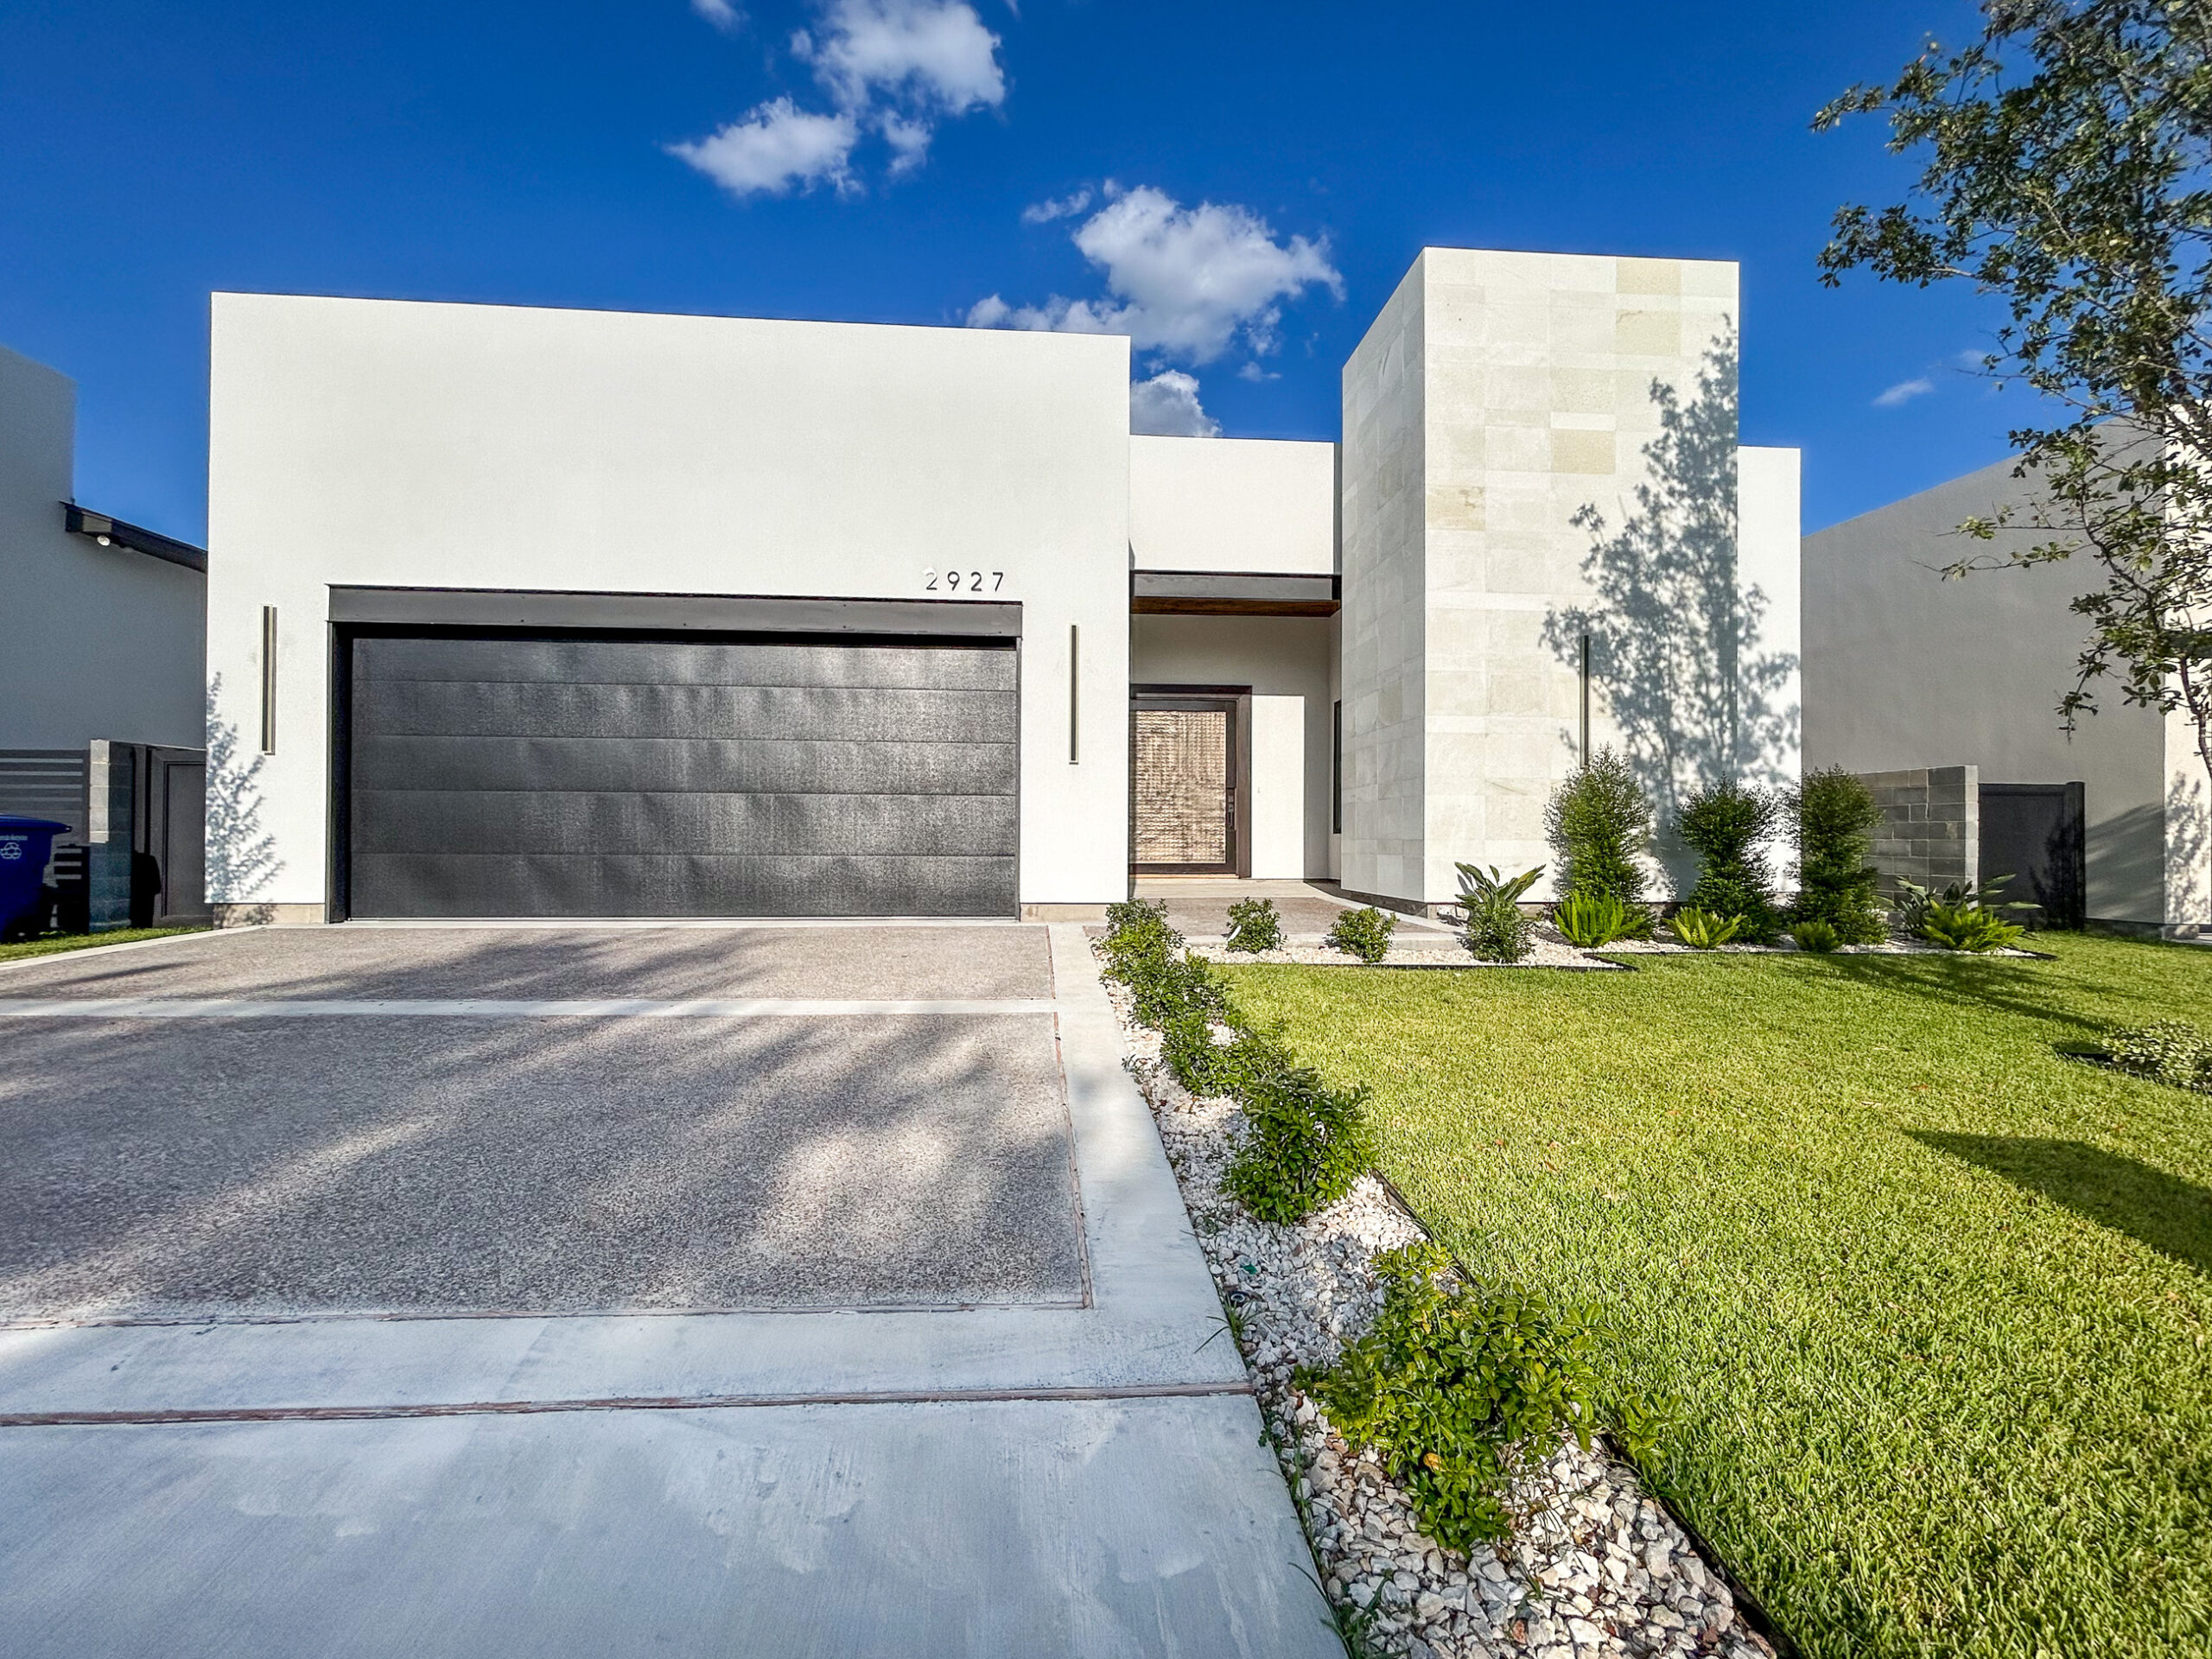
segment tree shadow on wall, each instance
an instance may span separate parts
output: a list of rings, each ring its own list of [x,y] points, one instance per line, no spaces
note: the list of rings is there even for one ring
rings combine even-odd
[[[1548,614],[1544,640],[1564,663],[1579,668],[1584,636],[1589,639],[1592,691],[1620,729],[1622,750],[1656,809],[1661,859],[1679,879],[1686,861],[1673,831],[1682,798],[1724,778],[1775,785],[1792,784],[1801,709],[1787,692],[1799,658],[1764,643],[1770,597],[1738,582],[1737,339],[1732,325],[1706,351],[1689,394],[1655,378],[1649,392],[1660,414],[1660,431],[1642,450],[1647,472],[1615,525],[1595,502],[1582,505],[1572,521],[1592,537],[1580,569],[1593,594],[1589,602]]]
[[[267,757],[258,753],[242,759],[239,729],[235,723],[223,720],[219,712],[221,676],[212,677],[207,692],[207,756],[205,825],[206,892],[211,903],[246,904],[265,888],[283,867],[275,854],[275,838],[262,829],[259,777]]]
[[[2212,1192],[2150,1165],[2080,1141],[1912,1131],[1915,1139],[2003,1177],[2021,1188],[2040,1194],[2101,1225],[2115,1230],[2203,1274],[2212,1274]]]

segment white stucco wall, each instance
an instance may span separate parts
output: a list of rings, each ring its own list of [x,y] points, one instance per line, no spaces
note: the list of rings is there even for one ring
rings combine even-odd
[[[1331,822],[1332,712],[1334,619],[1144,614],[1130,618],[1129,675],[1133,685],[1248,685],[1253,691],[1251,799],[1253,874],[1282,878],[1325,878],[1332,875]]]
[[[65,375],[0,346],[0,748],[80,749],[95,739],[197,748],[203,740],[202,613],[206,580],[194,570],[67,532],[60,504],[73,496],[74,386]]]
[[[1121,338],[224,294],[213,299],[210,452],[209,670],[223,675],[221,719],[257,733],[261,607],[278,607],[279,748],[263,771],[264,817],[283,868],[255,902],[321,905],[327,892],[328,588],[332,584],[902,599],[944,597],[927,578],[949,568],[987,572],[986,599],[1022,602],[1021,898],[1025,903],[1097,903],[1127,893],[1128,342]],[[1081,627],[1081,760],[1068,761],[1068,630]]]
[[[1743,652],[1748,679],[1758,683],[1746,695],[1744,769],[1746,780],[1770,785],[1793,784],[1802,773],[1802,696],[1801,453],[1793,448],[1742,448],[1738,450],[1739,505],[1738,584],[1745,625]]]
[[[1351,767],[1343,859],[1346,887],[1409,901],[1447,902],[1457,890],[1457,861],[1524,868],[1550,861],[1541,825],[1546,800],[1579,763],[1580,684],[1573,619],[1597,599],[1584,569],[1599,534],[1577,517],[1594,509],[1615,533],[1635,513],[1663,412],[1653,383],[1695,398],[1700,363],[1718,348],[1728,372],[1704,434],[1719,433],[1719,461],[1696,457],[1713,476],[1681,481],[1718,521],[1733,527],[1736,460],[1732,347],[1726,346],[1737,307],[1737,268],[1726,263],[1429,248],[1425,250],[1346,367],[1344,381],[1344,685]],[[1602,690],[1592,699],[1592,745],[1616,743],[1651,716],[1616,707]],[[1707,550],[1732,562],[1732,546]]]
[[[1130,543],[1135,569],[1151,570],[1330,574],[1336,566],[1336,445],[1324,442],[1137,435],[1130,438]]]

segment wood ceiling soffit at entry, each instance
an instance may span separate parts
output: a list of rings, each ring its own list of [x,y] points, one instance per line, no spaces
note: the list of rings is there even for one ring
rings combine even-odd
[[[1153,595],[1135,595],[1132,601],[1132,614],[1249,615],[1307,617],[1326,617],[1337,614],[1341,606],[1334,600],[1284,601]]]

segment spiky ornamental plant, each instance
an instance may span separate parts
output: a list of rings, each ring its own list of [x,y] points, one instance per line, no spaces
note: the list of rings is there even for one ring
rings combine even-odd
[[[2056,710],[2065,730],[2097,709],[2098,686],[2116,679],[2123,701],[2190,716],[2201,761],[2212,776],[2212,10],[2202,0],[1984,0],[1982,38],[1949,55],[1933,42],[1890,86],[1857,86],[1815,116],[1819,130],[1859,113],[1887,117],[1891,152],[1926,157],[1911,202],[1875,211],[1844,207],[1818,264],[1827,286],[1856,267],[1913,287],[1959,280],[2001,300],[2009,315],[1981,368],[2043,393],[2050,414],[2011,434],[2028,500],[1959,528],[1986,544],[2014,530],[2011,550],[1958,559],[1944,575],[2087,557],[2102,582],[2071,602],[2088,628],[2074,683]]]
[[[1641,905],[1648,877],[1637,857],[1649,843],[1652,826],[1651,806],[1627,760],[1607,747],[1554,791],[1546,808],[1546,834],[1557,857],[1561,895],[1613,896],[1631,906]]]
[[[1874,831],[1883,815],[1866,785],[1839,766],[1807,775],[1785,805],[1785,812],[1794,819],[1800,866],[1800,893],[1791,912],[1794,920],[1824,922],[1834,929],[1842,944],[1881,943],[1887,931],[1878,890],[1878,874],[1870,864]]]
[[[1684,800],[1677,829],[1683,841],[1700,856],[1700,877],[1687,903],[1714,915],[1738,919],[1738,937],[1750,943],[1771,944],[1781,935],[1782,921],[1761,845],[1774,831],[1782,817],[1782,803],[1768,791],[1724,781],[1697,791]]]

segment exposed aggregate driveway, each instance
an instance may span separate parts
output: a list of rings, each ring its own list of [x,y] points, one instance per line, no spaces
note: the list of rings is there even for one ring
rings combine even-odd
[[[1051,1013],[1033,1010],[1052,995],[1051,963],[1040,929],[527,930],[340,929],[209,938],[38,964],[1,976],[0,1155],[0,1317],[12,1320],[1079,1302],[1084,1291],[1066,1111]],[[705,998],[765,1001],[771,1011],[733,1018],[680,1013]],[[115,998],[157,999],[161,1016],[76,1017]],[[624,1014],[531,1013],[534,1003],[620,999]],[[356,1018],[284,1014],[300,1004],[353,1006]],[[853,1007],[787,1015],[780,1004]],[[976,1011],[906,1013],[916,1003]],[[23,1017],[30,1001],[65,1011]]]

